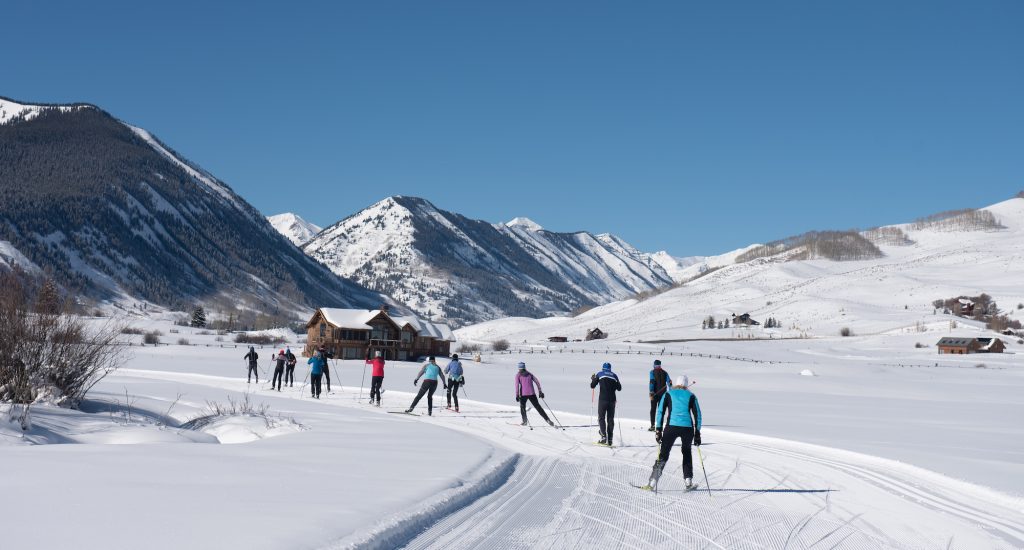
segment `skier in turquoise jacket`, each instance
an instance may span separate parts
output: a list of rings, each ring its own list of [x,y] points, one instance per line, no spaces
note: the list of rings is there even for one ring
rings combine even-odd
[[[417,385],[421,377],[424,379],[419,391],[411,405],[405,412],[410,413],[414,410],[421,398],[426,394],[428,407],[428,416],[432,416],[432,397],[437,388],[438,378],[447,390],[447,384],[445,381],[445,377],[441,369],[437,364],[434,356],[428,357],[428,363],[424,365],[414,381],[414,385]]]
[[[691,442],[697,446],[701,446],[701,413],[697,397],[688,389],[689,381],[687,375],[680,375],[675,381],[671,389],[662,396],[658,407],[656,421],[656,441],[661,444],[660,452],[652,471],[649,487],[656,486],[676,439],[680,439],[683,453],[683,470],[686,488],[692,489],[693,467],[691,449]],[[662,428],[667,420],[667,427]]]

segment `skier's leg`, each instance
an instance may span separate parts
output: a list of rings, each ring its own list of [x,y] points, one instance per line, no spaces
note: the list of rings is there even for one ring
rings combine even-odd
[[[325,364],[323,368],[323,376],[326,381],[327,391],[330,392],[331,390],[331,382],[329,369],[328,365]]]
[[[616,403],[615,401],[608,402],[607,411],[607,443],[612,446],[613,439],[613,435],[615,424],[614,420]]]
[[[608,402],[604,400],[600,400],[598,404],[598,417],[599,431],[602,441],[607,442],[608,436],[606,421],[606,413]]]
[[[524,425],[527,424],[527,416],[526,409],[527,399],[525,396],[519,398],[520,411],[522,418],[522,422]]]
[[[427,393],[428,415],[432,415],[432,401],[433,395],[437,388],[437,380],[427,380],[429,381],[424,381],[424,385],[428,387]]]
[[[651,399],[650,410],[650,426],[653,428],[655,425],[655,419],[658,403],[657,399]]]
[[[409,408],[410,410],[415,408],[422,397],[426,394],[427,390],[427,381],[424,381],[421,385],[417,394]]]
[[[449,384],[446,390],[447,406],[449,408],[451,408],[452,404],[452,395],[453,385]]]
[[[547,415],[544,410],[541,406],[538,400],[537,395],[533,395],[529,398],[535,409],[546,422],[551,423]]]
[[[693,479],[693,465],[691,449],[691,445],[694,433],[693,428],[688,427],[681,429],[680,439],[681,439],[683,459],[683,468],[684,478],[689,479]]]
[[[457,410],[459,409],[458,396],[459,383],[457,382],[453,385],[449,384],[449,389],[451,393],[454,403],[455,409]]]

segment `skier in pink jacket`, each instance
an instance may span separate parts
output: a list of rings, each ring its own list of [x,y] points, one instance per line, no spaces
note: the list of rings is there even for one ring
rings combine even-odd
[[[534,375],[526,370],[525,362],[518,362],[518,371],[515,378],[515,395],[516,400],[520,405],[520,409],[522,417],[522,425],[528,425],[526,407],[528,400],[541,416],[549,425],[554,426],[554,424],[548,417],[538,401],[538,394],[541,399],[545,397],[539,381]],[[536,393],[534,388],[536,384]]]

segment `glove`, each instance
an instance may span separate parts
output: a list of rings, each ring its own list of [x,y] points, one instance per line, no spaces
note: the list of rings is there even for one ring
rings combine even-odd
[[[649,396],[651,401],[654,401],[655,397],[653,392],[649,392]]]
[[[465,379],[464,378],[458,383],[462,386],[465,386]]]
[[[656,443],[661,443],[662,441],[663,433],[661,429],[657,429],[655,433]]]
[[[414,380],[414,386],[417,386],[418,384],[418,379]]]
[[[545,397],[543,392],[539,393],[539,395],[540,399],[544,399],[544,397]]]
[[[695,446],[701,446],[701,435],[699,430],[696,430],[694,434],[694,438],[693,442]]]
[[[591,378],[592,382],[594,380],[596,380],[597,376],[596,374],[592,374]]]
[[[516,402],[519,402],[520,401],[520,397],[518,396],[516,396],[515,399]]]

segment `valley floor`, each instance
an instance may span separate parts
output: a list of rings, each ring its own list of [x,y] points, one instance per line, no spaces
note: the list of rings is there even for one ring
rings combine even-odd
[[[333,393],[311,400],[301,380],[281,393],[244,381],[243,349],[172,346],[137,348],[129,364],[94,390],[84,412],[37,407],[34,428],[24,437],[11,426],[0,428],[0,482],[6,497],[0,510],[6,541],[14,547],[66,548],[352,548],[1024,548],[1024,500],[1001,491],[1021,483],[1020,438],[993,443],[990,464],[1007,481],[998,491],[919,468],[929,463],[890,460],[912,449],[924,456],[941,455],[950,440],[933,438],[920,409],[940,428],[987,433],[990,438],[1013,436],[1020,404],[1001,404],[1008,393],[1019,390],[1019,368],[1010,357],[988,369],[870,368],[871,382],[850,388],[849,381],[864,377],[845,362],[822,358],[843,356],[842,350],[811,347],[783,355],[820,358],[815,377],[799,376],[801,364],[757,371],[755,366],[689,361],[705,415],[703,457],[708,483],[697,462],[698,491],[683,493],[678,447],[673,453],[658,495],[631,487],[646,480],[657,451],[645,415],[647,357],[610,356],[624,382],[615,449],[598,447],[586,381],[603,356],[555,359],[539,355],[485,357],[487,364],[468,363],[461,413],[443,410],[444,393],[436,393],[434,417],[387,414],[408,407],[417,364],[389,364],[383,408],[370,407],[359,387],[362,362],[336,362]],[[517,360],[525,360],[540,379],[565,431],[543,426],[531,410],[534,429],[519,426],[510,375]],[[182,429],[180,424],[202,412],[207,402],[246,397],[279,416],[273,427],[244,419],[203,432]],[[879,384],[882,402],[901,407],[864,412],[866,421],[888,414],[888,426],[878,432],[876,443],[903,435],[894,452],[857,453],[872,438],[850,428],[859,393]],[[770,409],[784,400],[804,400],[806,414],[778,415]],[[942,395],[978,400],[976,414],[952,403],[945,418]],[[784,421],[788,440],[739,432],[765,432],[768,423]],[[743,407],[756,387],[775,397]],[[669,355],[665,360],[670,373],[683,370]],[[971,462],[964,477],[983,469]],[[937,457],[935,466],[956,464]]]

